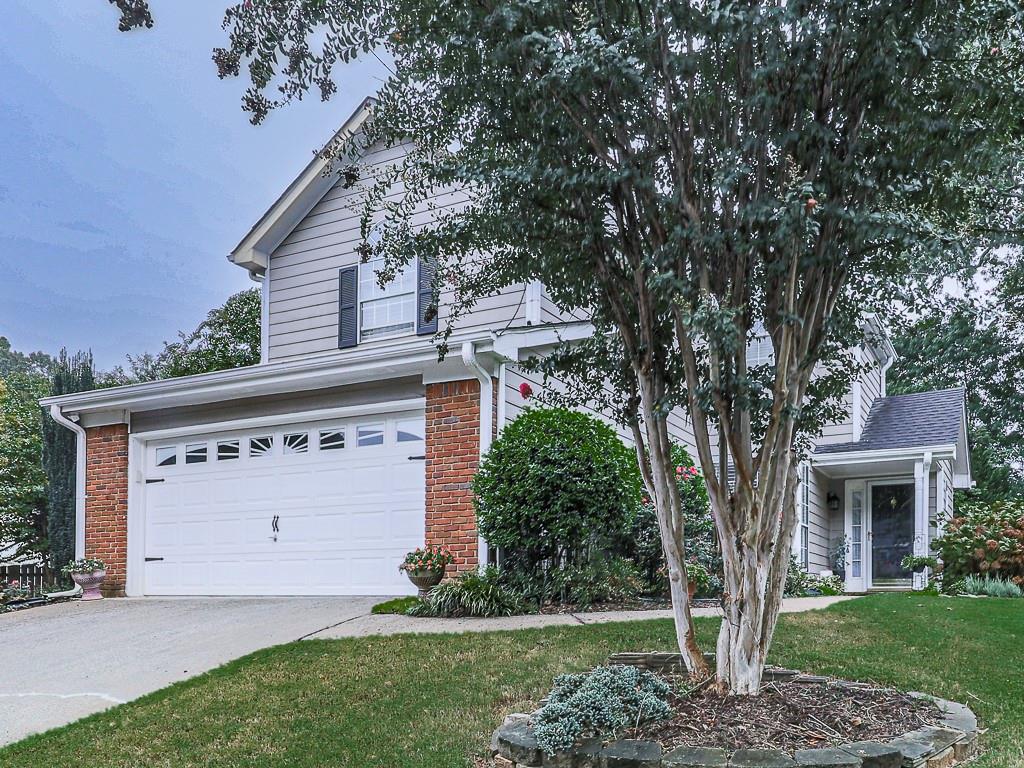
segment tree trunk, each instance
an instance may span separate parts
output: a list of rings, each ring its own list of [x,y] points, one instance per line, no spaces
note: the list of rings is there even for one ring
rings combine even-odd
[[[796,470],[788,458],[782,461],[790,466],[779,469],[785,477],[782,492],[768,500],[774,508],[756,509],[757,500],[735,493],[731,501],[733,519],[768,520],[776,522],[768,536],[759,536],[757,526],[749,527],[730,557],[724,557],[725,595],[723,601],[724,614],[716,646],[716,675],[719,687],[734,695],[756,695],[760,690],[762,676],[777,622],[788,569],[796,520],[795,505]]]
[[[642,456],[644,446],[638,441],[638,452],[642,466],[647,458],[649,471],[642,473],[655,507],[667,566],[677,643],[690,677],[705,678],[710,672],[707,663],[696,642],[685,564],[684,521],[674,465],[671,458],[671,442],[664,416],[657,413],[651,383],[638,375],[646,436],[646,457]]]

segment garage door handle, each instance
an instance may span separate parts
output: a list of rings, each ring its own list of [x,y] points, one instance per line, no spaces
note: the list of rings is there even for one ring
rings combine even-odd
[[[155,479],[146,479],[146,484],[161,483],[165,482],[165,478],[159,478]]]
[[[425,455],[419,455],[417,456],[410,456],[409,455],[408,460],[425,460]]]
[[[165,559],[162,557],[146,557],[144,558],[145,562],[163,561]]]

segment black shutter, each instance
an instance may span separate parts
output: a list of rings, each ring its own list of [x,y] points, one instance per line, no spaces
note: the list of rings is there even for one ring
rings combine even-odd
[[[437,332],[438,324],[438,307],[434,292],[435,262],[419,258],[417,268],[417,335],[431,335]]]
[[[358,324],[357,320],[358,304],[358,266],[345,267],[339,271],[339,309],[338,348],[348,348],[356,346],[358,342]]]

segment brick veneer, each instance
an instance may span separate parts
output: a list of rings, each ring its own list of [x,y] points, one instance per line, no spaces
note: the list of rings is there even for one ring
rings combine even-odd
[[[128,425],[119,424],[86,429],[86,499],[85,556],[103,560],[107,568],[107,575],[102,590],[106,596],[123,596],[125,587],[127,547],[128,442]]]
[[[431,545],[446,545],[455,557],[455,570],[462,571],[476,568],[478,561],[477,532],[470,483],[479,463],[480,383],[473,379],[426,385],[426,544]]]

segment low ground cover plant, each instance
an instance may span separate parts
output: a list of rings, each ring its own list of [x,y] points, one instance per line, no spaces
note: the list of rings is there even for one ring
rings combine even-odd
[[[1014,582],[996,577],[970,575],[958,583],[958,591],[963,594],[1004,598],[1019,598],[1024,597],[1024,589]]]
[[[667,718],[672,714],[667,700],[672,690],[665,681],[648,671],[628,666],[612,665],[597,668],[588,673],[562,675],[556,678],[546,703],[534,717],[535,735],[539,746],[549,755],[569,749],[581,738],[589,737],[612,738],[628,728]]]
[[[785,597],[830,596],[841,595],[844,591],[843,579],[837,575],[821,575],[808,573],[803,569],[794,556],[791,560],[784,589]]]
[[[389,614],[406,614],[413,607],[417,605],[421,602],[420,598],[412,596],[394,598],[377,604],[372,607],[371,613],[376,615]]]

